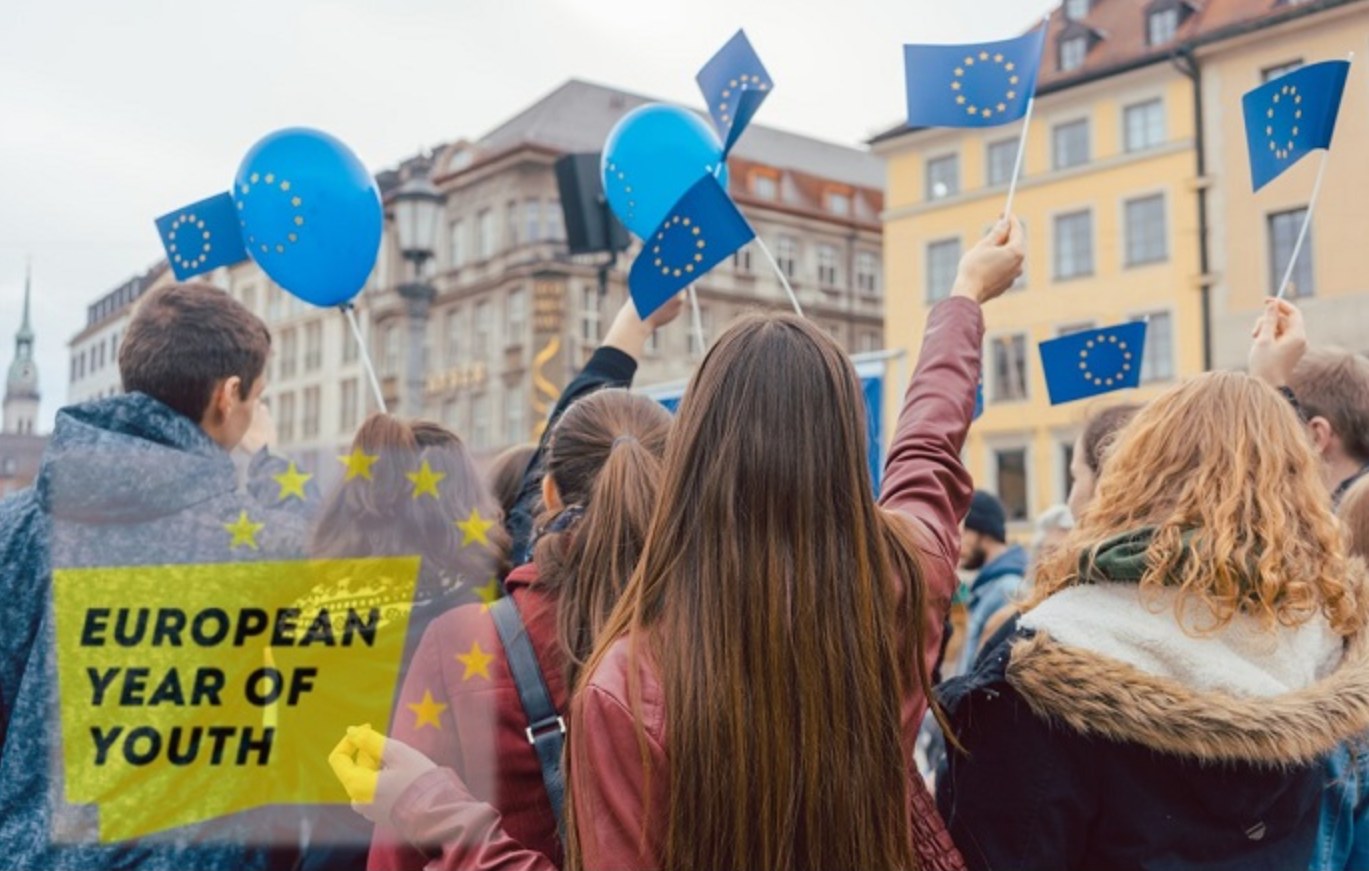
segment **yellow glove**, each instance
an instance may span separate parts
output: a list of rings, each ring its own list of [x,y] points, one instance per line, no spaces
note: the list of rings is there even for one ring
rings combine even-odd
[[[329,763],[352,803],[353,810],[374,823],[390,825],[390,814],[397,800],[413,782],[436,766],[425,754],[402,742],[385,736],[366,725],[359,727],[349,727],[347,733],[329,755]]]

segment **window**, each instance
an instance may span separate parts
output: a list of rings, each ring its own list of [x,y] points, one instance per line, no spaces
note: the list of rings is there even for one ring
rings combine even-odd
[[[1263,69],[1261,73],[1261,81],[1266,82],[1284,75],[1297,69],[1303,66],[1304,63],[1302,59],[1297,59]]]
[[[1163,102],[1159,98],[1125,107],[1124,112],[1124,147],[1127,152],[1134,152],[1156,147],[1164,143],[1165,137],[1165,124]]]
[[[487,450],[490,446],[491,435],[490,431],[491,399],[487,392],[473,397],[472,406],[471,445],[474,450]]]
[[[564,241],[563,211],[559,199],[547,200],[544,216],[545,232],[544,239],[548,241]]]
[[[584,285],[581,292],[581,339],[583,344],[588,347],[596,347],[602,339],[600,330],[601,326],[600,301],[597,288],[589,285]]]
[[[749,243],[736,251],[733,255],[733,266],[735,271],[742,273],[752,273],[752,253]]]
[[[997,494],[1005,509],[1009,521],[1026,521],[1029,516],[1026,451],[1024,447],[994,449],[993,454]]]
[[[775,255],[777,263],[786,276],[791,279],[795,277],[799,247],[796,239],[786,235],[780,235],[777,242]]]
[[[267,315],[266,319],[268,323],[274,323],[280,320],[282,316],[284,307],[283,292],[277,285],[271,284],[266,291],[267,301]]]
[[[1017,155],[1018,137],[988,143],[986,155],[986,182],[988,186],[1007,185],[1010,181],[1015,165]]]
[[[519,204],[517,200],[511,200],[506,203],[505,212],[505,231],[504,246],[506,250],[516,248],[519,243],[519,225],[520,221],[519,210]]]
[[[297,370],[297,332],[295,328],[287,328],[281,332],[279,373],[282,379],[293,378]]]
[[[1170,312],[1154,312],[1147,315],[1136,316],[1132,320],[1148,320],[1145,343],[1142,360],[1141,376],[1142,382],[1166,381],[1175,378],[1173,322]]]
[[[1267,219],[1271,275],[1271,295],[1276,295],[1288,267],[1297,238],[1307,213],[1305,207],[1294,210],[1270,214]],[[1291,277],[1291,286],[1288,292],[1290,298],[1311,297],[1315,291],[1312,254],[1313,248],[1313,228],[1309,227],[1304,243]]]
[[[302,437],[307,439],[318,435],[319,431],[320,398],[321,390],[320,386],[310,386],[303,391],[303,408]]]
[[[871,295],[877,294],[881,291],[879,255],[869,251],[858,251],[855,258],[856,284],[859,291]]]
[[[279,437],[283,443],[293,442],[294,438],[295,418],[295,395],[291,392],[281,393],[278,399],[278,412],[275,417]]]
[[[351,434],[359,424],[359,385],[357,377],[343,380],[340,384],[340,404],[339,425],[340,431],[344,434]]]
[[[1056,279],[1068,279],[1092,274],[1094,270],[1093,259],[1092,216],[1088,210],[1056,216],[1055,221],[1054,270]]]
[[[926,165],[926,188],[925,199],[930,200],[938,200],[957,194],[959,190],[959,164],[958,155],[951,154],[929,160]]]
[[[1127,201],[1124,205],[1126,264],[1129,267],[1165,261],[1168,257],[1165,206],[1164,195],[1155,195]]]
[[[834,215],[844,217],[850,215],[852,202],[850,194],[844,192],[828,191],[826,199],[826,206],[827,210]]]
[[[1059,44],[1059,55],[1058,64],[1060,72],[1067,72],[1075,70],[1082,66],[1086,58],[1088,47],[1087,37],[1082,35],[1062,39]]]
[[[391,323],[384,329],[382,343],[382,373],[388,375],[394,375],[398,373],[399,363],[400,327],[398,323]]]
[[[511,445],[521,443],[527,439],[529,435],[527,423],[527,410],[523,383],[518,383],[508,388],[505,393],[505,430],[504,443]]]
[[[527,198],[524,203],[524,223],[525,241],[529,243],[537,242],[542,239],[542,204],[540,200],[535,198]]]
[[[462,322],[460,309],[454,307],[447,310],[444,316],[444,331],[443,354],[444,365],[449,368],[456,366],[460,360]]]
[[[1147,27],[1148,45],[1153,46],[1163,45],[1173,40],[1177,32],[1180,21],[1180,9],[1176,6],[1154,11],[1148,15]]]
[[[1087,14],[1089,10],[1089,0],[1065,0],[1064,7],[1064,13],[1066,18],[1072,21],[1077,21],[1083,19]]]
[[[1096,321],[1092,320],[1083,320],[1062,325],[1056,329],[1056,336],[1060,337],[1077,333],[1096,328]]]
[[[949,297],[956,276],[961,255],[961,242],[958,238],[929,243],[927,247],[926,278],[926,299],[929,304]]]
[[[707,349],[711,340],[712,322],[711,309],[702,303],[699,307],[699,316],[700,330],[695,330],[692,321],[689,325],[688,332],[688,350],[691,357],[701,357]],[[702,347],[700,343],[699,332],[702,332]]]
[[[256,315],[256,287],[253,285],[246,285],[242,291],[242,302],[243,306]]]
[[[1058,170],[1086,164],[1089,160],[1089,123],[1086,118],[1057,125],[1052,130],[1052,167]]]
[[[74,382],[76,381],[78,377],[77,373],[78,369],[78,358],[74,355],[70,361],[70,372],[69,381]]]
[[[322,322],[315,321],[305,325],[304,342],[304,372],[310,372],[318,370],[322,364]]]
[[[1012,401],[1019,401],[1027,398],[1027,338],[1025,334],[1018,334],[997,337],[992,340],[993,382],[990,397],[993,402]]]
[[[485,260],[493,256],[495,249],[494,217],[492,211],[487,208],[478,213],[476,219],[476,255],[478,260]]]
[[[462,220],[456,220],[450,224],[449,241],[450,260],[452,268],[458,268],[464,265],[465,261],[464,234],[464,228]]]
[[[752,194],[759,198],[773,200],[777,198],[778,190],[777,179],[773,176],[762,173],[754,173],[751,177]]]
[[[342,347],[341,356],[343,364],[354,363],[359,357],[359,344],[357,338],[352,333],[349,325],[345,324],[339,324],[342,335]]]
[[[489,339],[492,328],[491,310],[488,300],[481,300],[475,304],[472,343],[473,356],[477,359],[485,359],[488,353]]]
[[[835,246],[828,244],[819,244],[817,248],[818,274],[819,283],[824,286],[833,287],[838,286],[838,253]]]
[[[527,323],[527,300],[526,293],[523,288],[515,288],[509,294],[506,300],[506,341],[511,345],[520,345],[524,342]]]
[[[876,331],[862,331],[859,336],[858,352],[867,353],[880,350],[880,334]]]

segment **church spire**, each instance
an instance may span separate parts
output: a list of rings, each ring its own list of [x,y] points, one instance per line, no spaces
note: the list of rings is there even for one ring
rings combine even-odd
[[[31,275],[31,257],[26,260],[26,271],[22,322],[16,338],[21,340],[26,339],[31,343],[34,337],[30,319]]]
[[[21,324],[15,335],[15,354],[8,370],[2,409],[4,432],[30,435],[34,433],[40,398],[38,374],[33,355],[35,336],[31,323],[31,260],[26,267],[23,313]]]

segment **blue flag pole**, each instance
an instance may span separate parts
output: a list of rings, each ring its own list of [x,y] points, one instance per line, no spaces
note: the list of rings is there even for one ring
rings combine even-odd
[[[388,413],[388,409],[370,356],[365,342],[362,336],[355,314],[355,306],[350,303],[344,303],[339,307],[344,314],[358,347],[359,355],[374,395],[379,410],[384,413]]]
[[[1303,247],[1323,181],[1331,149],[1329,142],[1328,147],[1324,149],[1305,216],[1278,291],[1276,298],[1280,301],[1284,299],[1299,256]],[[1347,57],[1347,62],[1352,65],[1354,58],[1354,52],[1350,51]]]

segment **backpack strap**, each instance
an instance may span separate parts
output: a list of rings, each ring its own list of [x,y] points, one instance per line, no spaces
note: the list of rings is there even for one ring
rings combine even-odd
[[[564,720],[554,705],[524,623],[512,597],[506,596],[492,603],[490,611],[505,651],[510,672],[514,680],[529,725],[525,732],[538,757],[546,790],[559,830],[562,825],[564,794],[564,779],[561,764],[565,730]]]

